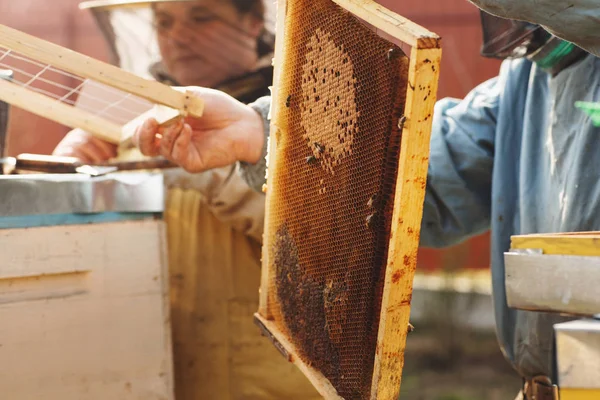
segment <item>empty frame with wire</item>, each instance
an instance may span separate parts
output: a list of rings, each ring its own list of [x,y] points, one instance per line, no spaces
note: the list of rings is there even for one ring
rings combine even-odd
[[[15,72],[12,81],[0,80],[0,100],[35,114],[73,128],[80,128],[100,138],[113,143],[119,143],[130,134],[127,123],[136,120],[142,113],[151,113],[160,117],[158,122],[165,122],[180,115],[202,116],[203,100],[189,93],[177,90],[155,81],[144,79],[121,69],[0,24],[0,69],[7,69]]]
[[[279,0],[278,4],[277,35],[271,129],[266,192],[267,197],[260,304],[255,320],[284,356],[299,367],[325,398],[396,400],[399,393],[420,229],[428,163],[430,130],[437,88],[441,52],[439,37],[370,0]],[[402,48],[411,49],[408,56]]]

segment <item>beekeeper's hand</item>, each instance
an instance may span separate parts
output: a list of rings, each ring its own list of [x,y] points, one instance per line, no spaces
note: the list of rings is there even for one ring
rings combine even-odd
[[[99,139],[80,129],[74,129],[66,135],[53,151],[53,155],[62,156],[74,157],[78,158],[81,162],[90,164],[103,162],[117,156],[117,146]]]
[[[160,127],[155,119],[148,119],[137,129],[133,139],[143,154],[149,156],[162,156],[176,163],[189,172],[200,172],[210,169],[230,165],[239,160],[254,164],[260,159],[264,142],[263,121],[261,116],[250,107],[222,92],[212,89],[192,87],[186,89],[195,93],[205,101],[204,113],[201,118],[187,117],[165,127]]]

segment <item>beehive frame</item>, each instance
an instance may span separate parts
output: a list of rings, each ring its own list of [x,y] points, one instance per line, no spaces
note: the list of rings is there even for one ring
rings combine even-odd
[[[429,155],[430,132],[437,89],[441,56],[440,37],[370,0],[331,0],[336,4],[380,31],[397,39],[411,47],[404,118],[400,121],[402,132],[398,171],[387,261],[371,390],[371,399],[394,400],[398,398],[404,358],[404,352],[409,323],[410,303],[418,247]],[[269,174],[267,181],[266,192],[267,221],[265,228],[259,309],[254,320],[285,357],[302,371],[324,397],[328,399],[341,398],[333,386],[324,375],[301,359],[293,345],[278,329],[269,313],[269,281],[274,273],[269,258],[269,212],[273,200]],[[282,61],[286,56],[282,39],[286,33],[288,5],[296,0],[278,0],[275,67],[271,121],[276,121],[281,109],[281,101],[275,101],[287,95],[278,91],[281,80]],[[269,149],[269,172],[277,162],[277,135],[271,134]],[[271,133],[278,128],[271,122]]]
[[[100,83],[164,107],[156,110],[169,115],[163,122],[167,122],[177,114],[201,117],[204,109],[204,101],[188,92],[181,92],[161,83],[142,78],[114,66],[0,24],[0,46],[34,60],[62,70],[68,73]],[[108,120],[88,112],[66,104],[8,81],[0,80],[0,100],[43,117],[73,128],[80,128],[104,140],[114,143],[120,143],[124,133],[124,128]],[[174,111],[165,113],[165,106]],[[130,132],[125,132],[125,136],[130,136]],[[151,116],[150,112],[144,116]]]

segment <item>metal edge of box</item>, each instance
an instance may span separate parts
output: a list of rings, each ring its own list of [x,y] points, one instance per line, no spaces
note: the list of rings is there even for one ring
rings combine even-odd
[[[159,173],[137,172],[133,173],[118,173],[95,178],[78,174],[41,174],[0,176],[0,229],[40,226],[110,222],[122,220],[136,220],[155,217],[164,211],[165,192],[163,175]]]
[[[581,256],[544,255],[538,253],[508,252],[504,254],[505,264],[505,285],[508,305],[513,308],[536,311],[556,312],[590,316],[600,313],[600,295],[598,295],[598,282],[600,282],[600,257]]]

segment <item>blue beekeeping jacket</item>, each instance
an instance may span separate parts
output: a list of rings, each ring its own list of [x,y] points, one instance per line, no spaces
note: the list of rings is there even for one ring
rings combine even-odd
[[[512,234],[600,230],[600,129],[594,127],[588,117],[573,106],[576,101],[600,101],[600,58],[589,56],[552,77],[528,60],[504,61],[498,77],[478,86],[462,101],[446,99],[438,102],[434,115],[431,145],[431,154],[421,240],[422,245],[436,247],[451,245],[491,228],[492,236],[492,258],[493,296],[498,337],[505,356],[523,376],[530,377],[540,374],[552,376],[552,324],[565,320],[556,315],[513,310],[506,306],[503,253],[509,249]]]

